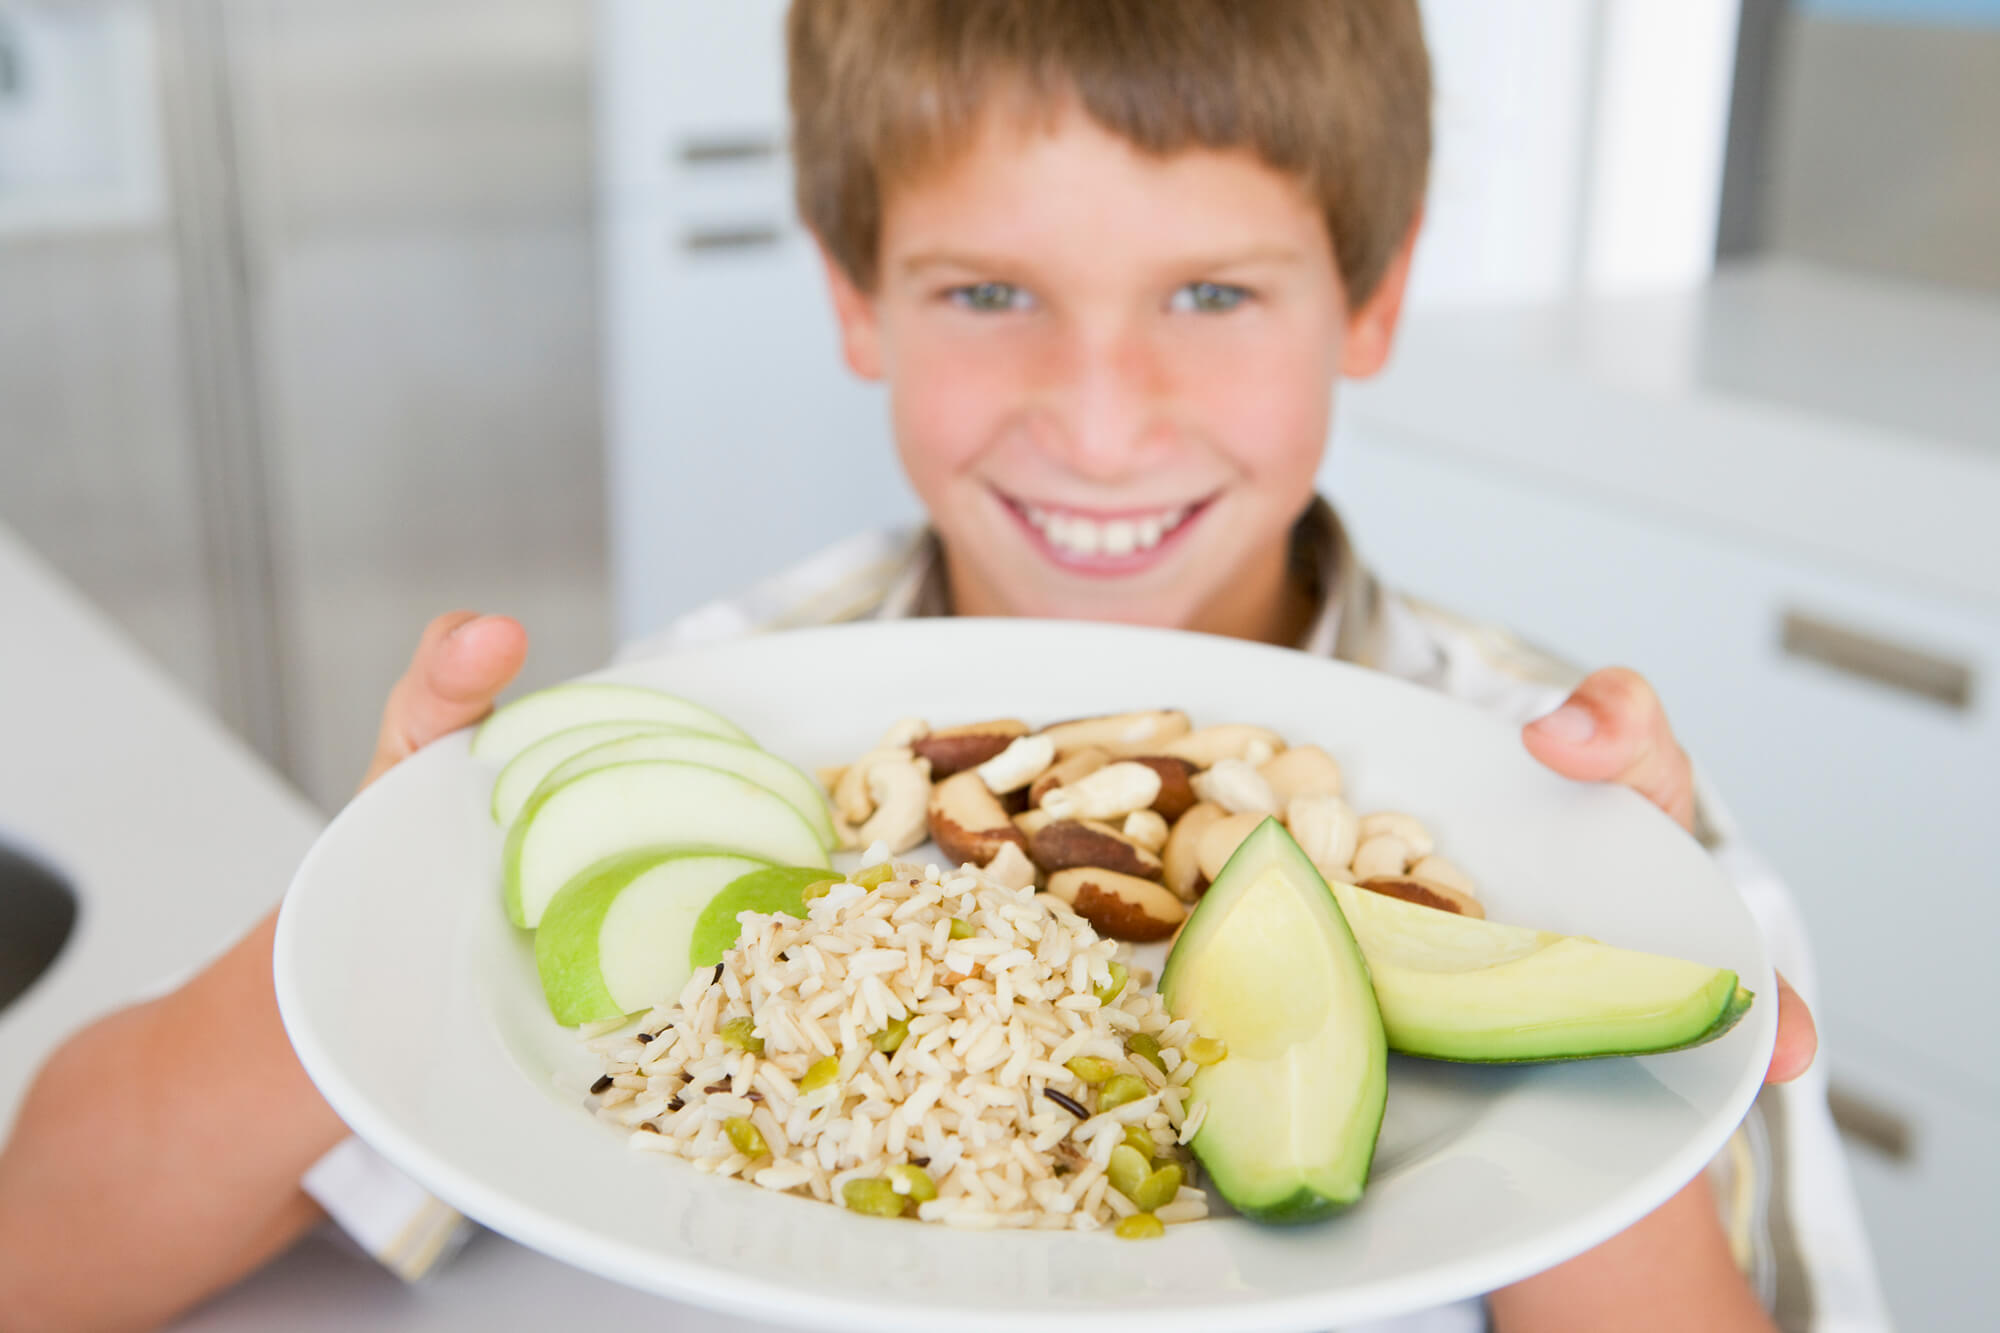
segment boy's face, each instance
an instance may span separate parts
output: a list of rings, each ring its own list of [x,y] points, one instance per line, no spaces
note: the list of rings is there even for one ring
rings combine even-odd
[[[1276,637],[1284,630],[1288,532],[1312,495],[1338,375],[1372,373],[1385,357],[1400,298],[1408,247],[1366,308],[1349,311],[1321,213],[1298,183],[1245,152],[1192,151],[1153,159],[1074,111],[1045,131],[995,117],[949,165],[887,194],[876,290],[864,293],[829,265],[848,361],[860,375],[887,380],[901,461],[942,538],[958,612],[1088,618]]]

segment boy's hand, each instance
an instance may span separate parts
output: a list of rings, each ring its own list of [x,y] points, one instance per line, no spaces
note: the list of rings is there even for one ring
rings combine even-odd
[[[1691,763],[1675,739],[1656,694],[1642,676],[1625,668],[1607,668],[1589,675],[1559,708],[1523,728],[1523,741],[1534,757],[1559,774],[1576,780],[1613,782],[1632,788],[1692,833],[1694,820],[1694,787]],[[1817,1046],[1816,1027],[1807,1005],[1779,975],[1777,1036],[1767,1081],[1783,1083],[1799,1076],[1811,1065]]]
[[[494,699],[518,673],[527,652],[526,632],[518,622],[506,617],[456,612],[437,617],[427,626],[406,672],[393,688],[386,704],[374,757],[360,786],[365,787],[421,747],[459,727],[475,722],[491,710]]]

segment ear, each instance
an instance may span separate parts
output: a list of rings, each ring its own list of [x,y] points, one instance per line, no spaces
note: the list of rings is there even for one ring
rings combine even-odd
[[[1342,355],[1341,374],[1348,378],[1365,378],[1380,372],[1390,355],[1406,292],[1415,242],[1421,226],[1423,214],[1419,208],[1407,232],[1366,303],[1350,316]]]
[[[879,380],[883,373],[879,317],[873,296],[861,289],[821,243],[815,239],[839,327],[844,361],[854,373],[864,379]]]

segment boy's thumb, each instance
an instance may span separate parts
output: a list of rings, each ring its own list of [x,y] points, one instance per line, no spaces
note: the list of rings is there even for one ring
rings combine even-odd
[[[519,671],[528,649],[525,630],[512,618],[457,611],[434,619],[426,628],[408,668],[392,690],[385,708],[375,753],[361,785],[365,787],[398,762],[435,739],[487,715],[495,699]]]

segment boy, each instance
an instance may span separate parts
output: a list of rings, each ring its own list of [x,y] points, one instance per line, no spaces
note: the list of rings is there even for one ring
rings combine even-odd
[[[929,614],[1068,616],[1167,625],[1298,646],[1403,674],[1525,718],[1559,701],[1553,666],[1385,592],[1357,563],[1331,510],[1312,493],[1337,378],[1372,374],[1387,358],[1410,260],[1428,156],[1428,68],[1413,3],[1237,3],[1230,0],[797,0],[789,29],[800,208],[821,244],[848,365],[888,384],[897,449],[932,522],[922,535],[860,537],[745,596],[691,614],[650,647],[815,620]],[[57,1056],[32,1093],[0,1174],[0,1304],[28,1325],[134,1325],[158,1319],[274,1254],[319,1216],[302,1177],[339,1217],[371,1188],[330,1178],[373,1169],[296,1068],[271,1001],[269,920],[180,993],[105,1020]],[[1594,1252],[1487,1298],[1500,1329],[1770,1328],[1702,1180]],[[1523,738],[1558,773],[1631,785],[1691,830],[1697,818],[1693,774],[1642,679],[1617,670],[1590,676]],[[458,615],[434,621],[389,702],[372,778],[424,743],[482,715],[522,662],[526,639],[511,620]],[[145,1133],[110,1134],[85,1093],[107,1067],[155,1089]],[[1786,988],[1773,1081],[1797,1077],[1812,1059],[1810,1017]],[[1792,925],[1782,889],[1751,885],[1768,924]],[[193,1198],[218,1199],[213,1216],[159,1224]],[[1414,1327],[1478,1327],[1476,1304]],[[1780,1296],[1824,1299],[1820,1289],[1780,1271]],[[249,1128],[211,1108],[258,1104]],[[1796,1098],[1786,1116],[1825,1115]]]

